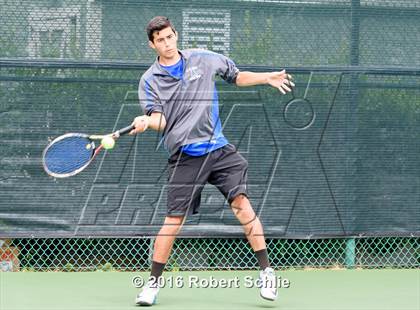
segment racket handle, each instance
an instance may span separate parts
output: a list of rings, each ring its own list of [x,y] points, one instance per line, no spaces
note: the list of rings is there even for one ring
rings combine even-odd
[[[119,130],[114,133],[115,136],[118,137],[122,135],[124,135],[128,133],[134,129],[135,127],[132,125],[125,127]]]

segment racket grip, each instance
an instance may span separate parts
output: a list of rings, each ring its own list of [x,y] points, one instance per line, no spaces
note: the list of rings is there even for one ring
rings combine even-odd
[[[119,130],[114,134],[118,137],[122,135],[124,135],[128,133],[134,129],[135,128],[134,125],[130,125],[130,126],[125,127]]]

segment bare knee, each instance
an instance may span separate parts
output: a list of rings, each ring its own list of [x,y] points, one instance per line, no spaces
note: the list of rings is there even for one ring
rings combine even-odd
[[[182,226],[184,222],[184,216],[166,216],[163,227],[162,226],[161,232],[164,233],[178,234],[178,233],[182,227]]]
[[[237,195],[232,201],[230,205],[234,214],[238,217],[245,217],[249,219],[249,217],[255,217],[255,214],[250,202],[249,201],[248,197],[242,194]]]
[[[235,213],[237,212],[244,211],[250,208],[251,208],[250,202],[246,196],[242,194],[240,194],[237,196],[232,200],[230,205],[232,209],[233,209]]]
[[[262,244],[255,244],[255,236],[263,236],[263,231],[261,223],[258,218],[253,209],[249,200],[246,195],[240,194],[234,198],[231,202],[231,207],[236,217],[242,225],[244,230],[245,234],[249,240],[252,240],[253,248],[259,248],[263,246]],[[263,242],[264,244],[264,237]]]

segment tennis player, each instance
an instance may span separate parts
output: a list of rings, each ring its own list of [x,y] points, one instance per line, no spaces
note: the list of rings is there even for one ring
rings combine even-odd
[[[249,202],[247,188],[247,161],[237,151],[234,145],[230,144],[222,132],[218,106],[218,100],[214,77],[218,75],[227,82],[242,86],[269,84],[285,95],[294,86],[290,75],[285,72],[258,73],[239,71],[234,62],[223,55],[205,50],[195,49],[177,50],[178,33],[167,17],[157,16],[148,23],[146,30],[150,46],[157,54],[157,59],[141,78],[139,85],[139,96],[144,115],[135,118],[133,122],[135,128],[130,134],[142,133],[148,128],[163,132],[164,145],[169,154],[169,166],[167,214],[164,223],[155,240],[151,274],[148,282],[136,298],[136,305],[151,305],[155,303],[159,289],[158,280],[162,274],[171,252],[174,241],[188,214],[196,214],[199,210],[201,192],[206,182],[215,185],[228,201],[235,215],[243,227],[246,236],[256,256],[260,269],[261,288],[260,292],[261,298],[274,301],[277,297],[276,279],[274,270],[270,267],[262,225]]]

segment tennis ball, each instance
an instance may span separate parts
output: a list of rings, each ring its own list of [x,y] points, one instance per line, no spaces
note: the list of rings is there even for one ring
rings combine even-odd
[[[112,149],[115,145],[115,141],[111,136],[108,136],[104,137],[101,141],[101,145],[106,149]]]

